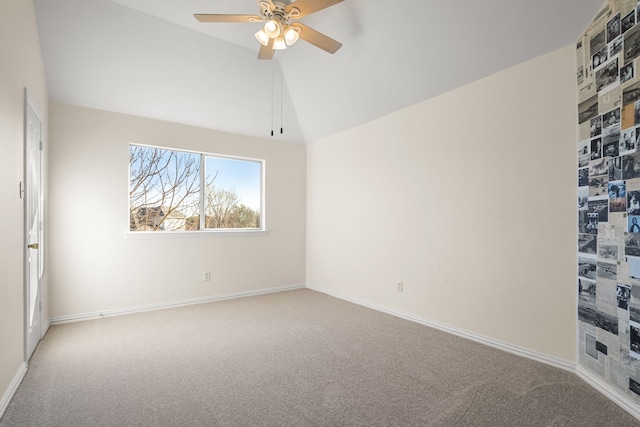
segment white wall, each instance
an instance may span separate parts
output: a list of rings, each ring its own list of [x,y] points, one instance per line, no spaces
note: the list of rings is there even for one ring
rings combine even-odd
[[[44,116],[44,138],[46,150],[47,92],[32,2],[23,0],[3,0],[0,4],[0,199],[2,206],[0,228],[0,400],[5,395],[24,361],[24,310],[23,257],[24,249],[23,226],[23,200],[19,198],[19,182],[23,180],[24,153],[24,87],[28,88]],[[43,286],[46,293],[46,276]],[[47,315],[45,303],[45,320]]]
[[[576,233],[576,158],[575,53],[573,45],[364,125],[307,145],[307,284],[340,295],[369,302],[574,363],[576,356]],[[404,293],[396,292],[397,281],[404,281]]]
[[[166,303],[238,292],[245,292],[275,287],[305,284],[305,166],[306,149],[304,145],[232,135],[210,130],[95,110],[52,103],[50,107],[50,196],[50,260],[51,318],[56,318]],[[266,159],[266,209],[268,234],[263,236],[142,239],[128,238],[128,167],[130,142],[262,159]],[[212,281],[203,282],[204,271],[212,271]]]

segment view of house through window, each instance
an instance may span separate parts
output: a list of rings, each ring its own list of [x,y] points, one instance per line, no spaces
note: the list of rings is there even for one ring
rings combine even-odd
[[[233,158],[154,147],[130,144],[129,215],[129,231],[183,231],[229,229],[261,229],[263,224],[262,215],[262,161],[257,160]]]

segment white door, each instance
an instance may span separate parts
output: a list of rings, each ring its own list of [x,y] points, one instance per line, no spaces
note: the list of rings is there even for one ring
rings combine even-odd
[[[26,243],[25,254],[26,347],[26,360],[29,360],[41,338],[41,282],[43,270],[43,227],[42,208],[43,200],[42,177],[42,143],[41,135],[42,117],[37,106],[25,88],[25,239]]]

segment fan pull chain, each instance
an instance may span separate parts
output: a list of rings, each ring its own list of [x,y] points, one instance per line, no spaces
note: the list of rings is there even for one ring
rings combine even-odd
[[[271,96],[271,136],[274,136],[274,129],[273,131],[274,125],[274,74],[274,68],[275,66],[272,62],[271,87],[272,85]]]

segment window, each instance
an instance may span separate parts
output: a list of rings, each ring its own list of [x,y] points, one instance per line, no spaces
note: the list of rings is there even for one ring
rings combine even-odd
[[[232,230],[261,230],[264,223],[262,213],[262,177],[263,161],[228,157],[131,144],[130,148],[129,187],[129,231],[163,231]]]

